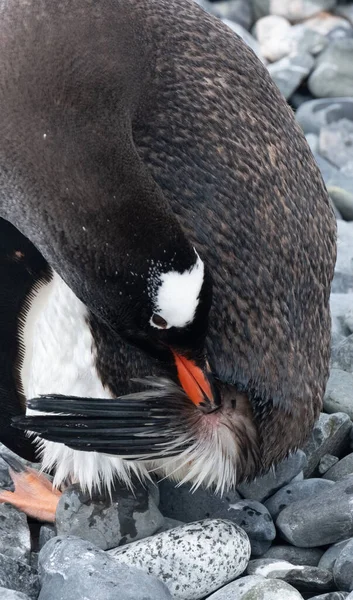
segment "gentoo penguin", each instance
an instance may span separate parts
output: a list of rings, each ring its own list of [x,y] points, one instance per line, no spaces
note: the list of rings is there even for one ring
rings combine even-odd
[[[304,137],[264,66],[236,35],[190,0],[18,0],[0,4],[0,216],[11,223],[37,251],[47,267],[34,275],[32,289],[25,291],[17,330],[19,351],[12,365],[12,396],[22,394],[31,408],[42,413],[17,420],[17,426],[38,433],[37,443],[44,469],[54,469],[56,486],[71,478],[87,488],[110,484],[115,475],[128,481],[132,471],[144,478],[151,468],[176,479],[225,489],[268,469],[305,441],[319,412],[328,374],[330,331],[329,296],[335,260],[335,221],[323,182]],[[20,488],[10,499],[21,507]],[[38,499],[28,511],[38,515]],[[151,387],[140,381],[150,377]]]

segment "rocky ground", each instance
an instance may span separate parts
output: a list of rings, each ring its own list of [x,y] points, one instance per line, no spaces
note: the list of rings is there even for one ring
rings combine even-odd
[[[28,522],[25,516],[8,505],[0,505],[0,600],[202,600],[334,600],[353,599],[353,219],[353,3],[334,0],[228,0],[217,2],[198,0],[203,7],[222,19],[254,49],[293,108],[320,167],[336,212],[338,227],[338,257],[331,298],[333,328],[331,373],[324,402],[324,410],[305,448],[289,458],[272,473],[221,497],[199,489],[193,496],[187,486],[177,489],[168,480],[147,489],[137,485],[135,497],[117,485],[111,503],[98,498],[90,499],[74,486],[64,493],[58,506],[56,527]],[[0,487],[12,488],[6,465],[0,458]]]

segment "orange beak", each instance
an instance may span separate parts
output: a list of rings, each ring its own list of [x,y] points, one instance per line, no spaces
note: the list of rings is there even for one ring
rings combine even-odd
[[[179,381],[185,392],[190,399],[198,408],[203,409],[207,408],[207,412],[210,412],[218,407],[214,393],[212,390],[210,382],[201,369],[192,361],[180,355],[173,351],[175,362],[176,364]]]

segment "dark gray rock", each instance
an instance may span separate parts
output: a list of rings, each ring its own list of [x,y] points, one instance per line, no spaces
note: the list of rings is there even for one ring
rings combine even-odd
[[[307,498],[315,496],[330,489],[334,484],[333,482],[329,482],[329,486],[327,480],[313,478],[297,482],[292,482],[282,488],[266,501],[265,505],[274,520],[276,520],[281,511],[291,504]]]
[[[111,556],[88,542],[74,537],[64,538],[56,537],[49,541],[40,553],[39,559],[40,575],[42,587],[38,600],[165,600],[171,600],[171,596],[165,585],[154,577],[146,574],[136,568],[120,564]]]
[[[185,525],[109,551],[110,555],[115,557],[117,561],[140,568],[164,581],[175,599],[184,600],[199,600],[242,574],[248,563],[250,555],[250,543],[244,530],[228,520],[210,519]]]
[[[301,451],[294,453],[277,466],[275,470],[270,472],[263,476],[258,478],[250,483],[242,483],[237,489],[244,498],[256,500],[262,502],[275,493],[279,489],[288,483],[301,472],[306,465],[307,461],[305,454]]]
[[[0,596],[1,600],[30,600],[28,596],[20,592],[9,589],[8,588],[0,587]]]
[[[239,24],[247,30],[249,30],[253,21],[253,17],[251,5],[248,0],[227,0],[223,1],[219,1],[214,3],[209,3],[209,7],[208,10],[217,17],[221,19],[226,19]]]
[[[111,499],[97,494],[92,496],[84,492],[76,485],[70,487],[64,492],[59,501],[56,513],[56,527],[58,536],[76,535],[93,543],[104,550],[151,535],[163,525],[163,517],[154,502],[148,490],[136,481],[133,492],[117,482],[113,490]]]
[[[292,585],[300,591],[307,592],[324,592],[334,590],[334,583],[332,573],[315,567],[294,565],[288,562],[269,559],[257,559],[249,562],[247,569],[247,574],[252,575],[259,575],[272,579],[280,579]]]
[[[344,592],[328,592],[330,593],[320,595],[310,598],[310,600],[344,600],[348,598],[348,593]]]
[[[320,475],[323,475],[332,467],[339,461],[338,457],[334,456],[330,454],[325,454],[320,460],[318,467],[318,471]]]
[[[28,595],[31,600],[37,600],[39,589],[39,583],[38,576],[35,570],[23,561],[1,554],[0,555],[0,586],[21,592]]]
[[[330,183],[327,187],[328,192],[332,201],[344,220],[353,221],[353,193]]]
[[[40,549],[51,539],[56,536],[56,534],[55,527],[51,525],[47,524],[41,526],[39,534],[39,549]]]
[[[207,598],[207,600],[303,600],[301,594],[291,586],[283,581],[255,576],[246,576],[227,585]]]
[[[335,563],[339,555],[348,542],[353,539],[353,538],[349,538],[348,540],[344,540],[333,545],[328,548],[321,558],[318,566],[320,568],[328,570],[332,572]]]
[[[302,128],[306,133],[314,133],[319,135],[321,128],[344,119],[348,119],[353,122],[353,97],[334,97],[332,98],[318,99],[303,103],[296,112],[296,119]]]
[[[338,39],[333,41],[318,58],[316,66],[308,81],[308,87],[314,96],[318,97],[353,96],[353,64],[352,60],[353,46],[353,39],[347,39]]]
[[[353,160],[353,122],[348,119],[342,119],[334,123],[322,127],[319,136],[319,151],[321,155],[338,168],[342,168],[347,163]]]
[[[295,565],[319,566],[319,562],[325,553],[319,548],[300,548],[289,545],[272,545],[269,549],[263,556],[262,558],[274,559],[289,562]]]
[[[283,538],[292,544],[301,547],[315,547],[335,543],[353,535],[353,475],[336,483],[329,490],[314,497],[292,504],[281,512],[276,522],[276,526]]]
[[[332,467],[325,473],[324,478],[328,480],[335,481],[341,480],[348,475],[353,474],[353,453],[350,453],[339,461],[337,464]]]
[[[352,423],[348,415],[340,412],[329,415],[322,413],[315,425],[312,433],[304,449],[307,456],[308,462],[304,472],[305,477],[309,477],[313,474],[321,459],[326,454],[333,454],[339,456],[345,447],[347,447],[350,431],[352,427]]]
[[[200,488],[191,492],[191,485],[185,484],[179,487],[172,481],[165,479],[159,483],[160,495],[160,510],[165,517],[176,519],[187,523],[210,518],[228,518],[231,505],[236,503],[243,498],[235,491],[225,492],[222,497],[211,490]]]
[[[265,506],[257,501],[249,500],[244,500],[230,505],[228,515],[228,519],[240,526],[247,534],[249,538],[251,546],[251,552],[252,556],[262,556],[270,546],[276,535],[276,530],[271,516]]]
[[[324,398],[324,408],[326,412],[338,414],[344,414],[351,419],[353,419],[353,374],[336,368],[332,368],[329,377]],[[343,411],[339,413],[336,411]]]
[[[344,547],[338,556],[334,564],[333,571],[334,580],[339,590],[346,591],[350,592],[353,591],[353,539],[351,539]]]
[[[27,562],[29,561],[31,545],[30,534],[26,515],[18,510],[14,507],[8,504],[0,504],[0,553],[11,557],[17,559]]]
[[[285,98],[288,99],[306,78],[314,67],[315,62],[311,54],[302,52],[297,54],[291,54],[269,65],[268,66],[268,70],[273,80]]]

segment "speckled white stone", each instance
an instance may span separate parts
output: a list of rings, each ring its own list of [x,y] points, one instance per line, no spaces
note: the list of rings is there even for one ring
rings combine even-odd
[[[206,596],[234,579],[244,571],[249,561],[250,555],[250,544],[246,532],[230,521],[221,519],[208,519],[203,521],[194,522],[109,551],[117,560],[141,569],[147,573],[152,574],[164,582],[176,600],[197,600]]]

